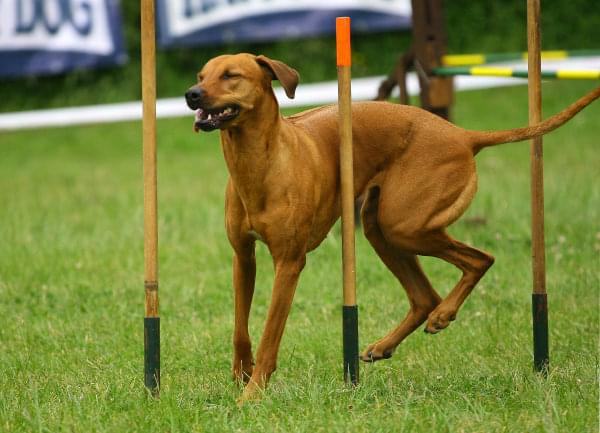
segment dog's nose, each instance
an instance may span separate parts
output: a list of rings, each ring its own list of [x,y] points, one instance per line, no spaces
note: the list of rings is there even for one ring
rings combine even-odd
[[[191,109],[195,109],[199,108],[199,104],[203,96],[203,92],[201,88],[197,86],[192,86],[185,94],[186,101],[188,105]]]

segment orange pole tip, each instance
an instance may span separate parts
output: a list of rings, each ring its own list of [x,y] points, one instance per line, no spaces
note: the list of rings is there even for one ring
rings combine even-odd
[[[351,19],[348,17],[336,17],[336,44],[337,62],[337,66],[351,66],[351,46],[350,29]]]

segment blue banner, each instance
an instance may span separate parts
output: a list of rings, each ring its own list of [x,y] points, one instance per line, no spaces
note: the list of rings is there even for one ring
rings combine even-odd
[[[350,16],[352,20],[352,32],[363,32],[410,28],[411,21],[411,0],[220,0],[157,0],[159,43],[163,46],[204,45],[237,42],[268,41],[335,33],[335,16]]]
[[[126,63],[127,57],[123,40],[121,19],[118,0],[0,0],[0,77],[58,74],[69,70],[81,68],[92,68]]]

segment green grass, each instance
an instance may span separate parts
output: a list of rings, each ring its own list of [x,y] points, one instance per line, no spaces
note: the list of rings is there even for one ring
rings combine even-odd
[[[0,134],[0,432],[13,432],[583,432],[598,431],[598,323],[600,228],[598,168],[600,164],[600,103],[596,103],[545,140],[547,276],[550,305],[551,372],[545,381],[532,372],[530,308],[530,269],[528,143],[516,143],[487,150],[478,156],[480,190],[467,215],[450,229],[457,238],[495,254],[496,262],[465,304],[456,321],[438,336],[428,336],[419,330],[406,340],[389,361],[362,366],[360,387],[350,390],[341,381],[341,239],[337,225],[319,249],[311,254],[301,280],[281,348],[278,369],[262,402],[238,409],[234,401],[240,390],[230,380],[232,320],[231,254],[223,228],[223,193],[227,175],[216,134],[192,135],[191,118],[159,121],[159,204],[162,358],[162,394],[159,402],[146,397],[142,379],[143,287],[141,149],[139,122]],[[361,347],[382,335],[402,318],[408,306],[402,289],[375,256],[361,234],[357,237]],[[527,123],[526,87],[458,93],[454,120],[464,127],[486,129],[514,127]],[[261,333],[272,281],[272,265],[265,247],[259,245],[257,289],[251,324],[254,342]],[[552,114],[591,89],[590,83],[560,83],[545,84],[545,114]],[[444,294],[456,283],[459,272],[439,260],[422,260],[437,290]]]

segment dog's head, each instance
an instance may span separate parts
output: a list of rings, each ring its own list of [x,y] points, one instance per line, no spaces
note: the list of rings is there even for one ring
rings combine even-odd
[[[271,80],[279,80],[289,98],[293,98],[299,78],[297,71],[282,62],[260,55],[244,54],[218,56],[210,60],[197,75],[197,84],[189,88],[185,95],[187,105],[193,110],[197,110],[194,125],[195,130],[211,131],[217,129],[226,129],[241,124],[246,114],[252,110],[271,90]]]

